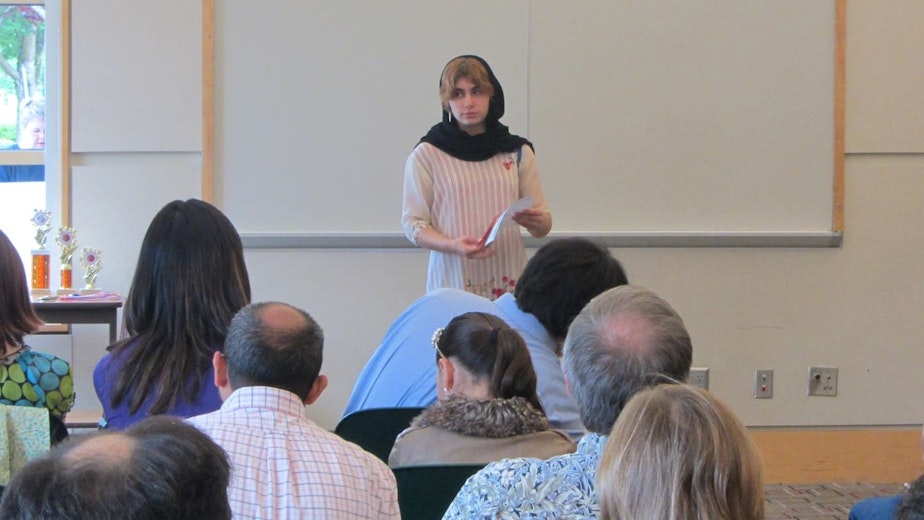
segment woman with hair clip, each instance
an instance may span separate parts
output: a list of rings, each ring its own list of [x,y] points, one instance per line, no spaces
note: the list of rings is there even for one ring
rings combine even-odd
[[[536,394],[536,377],[529,353],[522,338],[499,318],[486,313],[470,312],[453,318],[446,327],[435,332],[431,341],[436,352],[438,401],[413,420],[410,427],[399,435],[389,457],[391,467],[417,465],[486,463],[510,457],[535,457],[544,458],[574,452],[575,445],[567,434],[550,428]]]
[[[600,502],[600,518],[606,520],[762,520],[764,516],[764,496],[761,461],[757,449],[743,425],[728,407],[709,392],[684,384],[662,384],[636,393],[620,413],[606,443],[596,477],[596,492]]]
[[[222,401],[213,382],[212,359],[214,352],[221,350],[229,324],[235,313],[250,302],[251,291],[240,238],[232,223],[217,208],[199,199],[170,202],[154,217],[143,240],[138,262],[124,311],[124,316],[128,337],[109,346],[108,353],[98,363],[94,371],[94,386],[103,408],[102,428],[123,429],[151,415],[163,414],[188,417],[218,410]]]
[[[514,289],[516,281],[526,263],[526,254],[518,226],[503,226],[493,244],[486,244],[481,238],[497,216],[520,198],[530,198],[531,206],[511,214],[512,220],[535,237],[544,237],[550,232],[552,220],[543,191],[532,142],[513,134],[499,121],[505,110],[503,89],[488,64],[481,57],[466,55],[452,59],[442,70],[439,89],[442,108],[442,121],[432,127],[420,141],[407,160],[405,170],[402,223],[407,238],[415,244],[430,251],[427,290],[445,287],[461,289],[493,300]]]

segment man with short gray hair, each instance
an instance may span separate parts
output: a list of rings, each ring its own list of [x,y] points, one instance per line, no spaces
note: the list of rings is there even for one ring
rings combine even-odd
[[[571,324],[564,344],[563,367],[582,420],[589,433],[581,440],[575,453],[544,460],[530,458],[508,459],[490,464],[468,480],[446,513],[444,519],[492,518],[508,514],[544,518],[598,517],[599,507],[594,488],[594,479],[604,445],[617,416],[630,398],[641,389],[654,384],[672,380],[680,382],[687,380],[692,362],[692,344],[681,318],[668,303],[653,293],[639,286],[623,285],[609,290],[592,299]]]
[[[228,329],[224,351],[214,353],[215,383],[223,400],[222,407],[217,411],[187,419],[227,451],[232,463],[232,474],[228,497],[235,519],[295,518],[398,519],[397,488],[393,473],[382,461],[359,447],[320,427],[308,419],[304,406],[313,404],[327,386],[327,377],[321,373],[323,338],[321,327],[303,310],[277,301],[247,305],[235,315]]]

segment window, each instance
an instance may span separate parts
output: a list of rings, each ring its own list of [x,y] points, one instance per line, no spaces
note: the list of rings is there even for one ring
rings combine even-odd
[[[28,252],[35,247],[34,230],[30,222],[34,209],[47,209],[45,162],[46,42],[46,10],[44,1],[19,2],[14,0],[0,0],[0,226],[17,247],[28,271],[31,260]],[[60,215],[53,215],[54,223],[60,223]],[[53,246],[53,233],[48,246]]]

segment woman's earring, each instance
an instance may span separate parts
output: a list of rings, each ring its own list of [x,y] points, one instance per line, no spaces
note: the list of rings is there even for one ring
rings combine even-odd
[[[444,395],[448,396],[452,394],[452,389],[448,388],[449,387],[444,387],[443,390],[444,391]]]

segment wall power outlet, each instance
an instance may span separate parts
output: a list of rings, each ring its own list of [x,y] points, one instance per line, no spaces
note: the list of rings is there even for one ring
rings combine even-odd
[[[708,391],[709,383],[709,369],[704,367],[692,367],[689,374],[688,383]]]
[[[834,397],[837,395],[838,371],[837,367],[809,367],[808,392],[808,396],[825,396]]]

